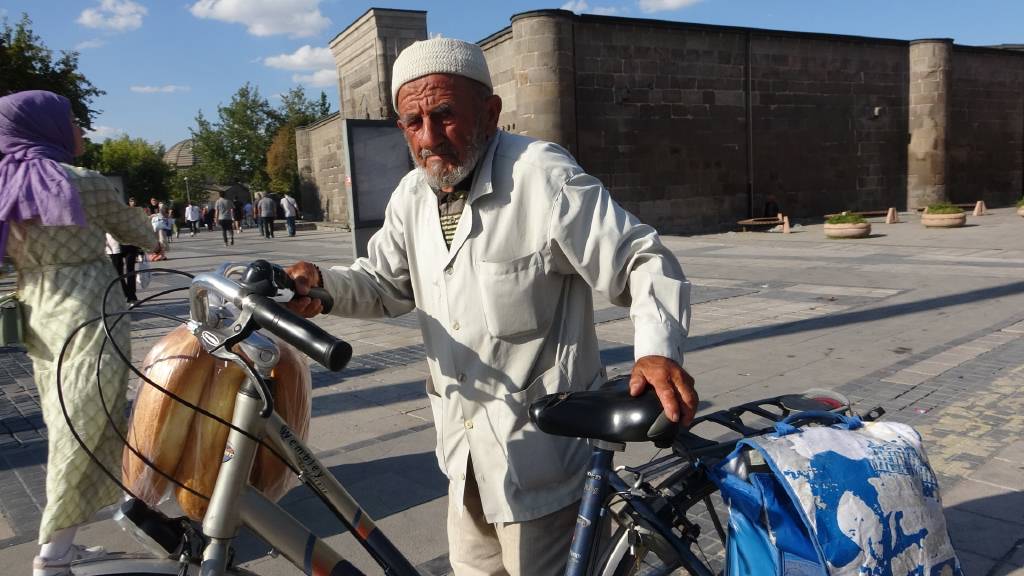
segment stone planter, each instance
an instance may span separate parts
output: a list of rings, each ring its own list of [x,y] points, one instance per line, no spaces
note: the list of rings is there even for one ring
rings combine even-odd
[[[1017,208],[1017,214],[1022,217],[1024,217],[1024,206],[1022,206]]]
[[[871,225],[866,221],[861,223],[846,223],[834,224],[824,223],[824,231],[827,238],[863,238],[869,236],[871,232]]]
[[[950,214],[938,214],[924,213],[921,218],[921,222],[925,227],[944,228],[962,227],[966,221],[966,212]]]

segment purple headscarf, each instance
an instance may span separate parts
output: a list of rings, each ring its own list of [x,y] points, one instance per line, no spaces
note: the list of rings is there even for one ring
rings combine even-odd
[[[0,162],[0,258],[4,255],[10,222],[38,218],[44,226],[87,225],[77,189],[70,181],[60,162],[69,162],[73,159],[75,142],[72,130],[70,102],[64,97],[47,91],[35,90],[15,93],[0,98],[0,152],[4,155]]]

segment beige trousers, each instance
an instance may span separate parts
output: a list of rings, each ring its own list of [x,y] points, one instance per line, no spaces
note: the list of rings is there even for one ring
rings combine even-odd
[[[447,524],[450,560],[455,576],[561,576],[564,572],[568,553],[576,523],[579,506],[578,502],[543,517],[523,522],[489,524],[485,519],[476,482],[469,464],[463,502],[457,503],[450,490]]]

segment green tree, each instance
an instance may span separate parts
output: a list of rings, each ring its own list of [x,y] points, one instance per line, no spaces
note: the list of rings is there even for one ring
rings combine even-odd
[[[60,56],[55,59],[52,52],[32,30],[31,21],[27,14],[23,14],[21,20],[12,27],[5,18],[0,26],[0,96],[20,91],[37,89],[46,90],[62,95],[70,100],[73,113],[80,125],[88,129],[99,112],[91,107],[93,99],[106,93],[94,86],[78,69],[78,52],[61,51]]]
[[[295,136],[295,130],[290,124],[285,124],[277,132],[267,153],[267,172],[270,178],[269,188],[273,192],[279,193],[292,192],[297,175],[297,158]]]
[[[281,105],[278,110],[281,123],[268,150],[266,171],[270,179],[270,189],[275,192],[295,192],[298,181],[298,173],[295,130],[298,126],[307,125],[329,112],[330,107],[326,94],[322,91],[318,101],[312,101],[307,98],[304,89],[300,86],[290,90],[281,97]]]
[[[192,130],[193,148],[199,172],[209,180],[222,183],[240,182],[258,190],[265,188],[268,180],[265,169],[266,154],[279,122],[279,115],[259,93],[259,89],[247,83],[233,95],[229,105],[218,107],[218,122],[209,122],[200,111],[195,120],[197,126]]]
[[[169,186],[173,171],[163,160],[163,146],[151,144],[140,138],[133,139],[126,135],[116,139],[107,139],[100,147],[98,164],[95,168],[105,173],[120,175],[123,179],[127,194],[136,197],[142,205],[152,196],[162,200],[170,199]]]

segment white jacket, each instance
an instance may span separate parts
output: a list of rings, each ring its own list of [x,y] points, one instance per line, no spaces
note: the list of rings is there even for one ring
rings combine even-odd
[[[397,316],[416,309],[423,334],[431,380],[427,390],[437,431],[437,458],[461,500],[469,454],[488,522],[524,521],[544,515],[579,500],[589,449],[582,441],[545,435],[528,420],[527,407],[545,393],[593,388],[605,380],[595,328],[591,288],[599,290],[617,304],[629,307],[635,328],[635,357],[662,355],[682,363],[689,316],[689,286],[675,257],[661,243],[655,231],[621,208],[598,180],[586,174],[565,150],[553,144],[499,131],[479,165],[450,250],[442,237],[436,197],[417,170],[407,173],[391,197],[382,229],[369,240],[368,255],[350,266],[323,270],[324,284],[335,298],[334,314],[358,317]]]

